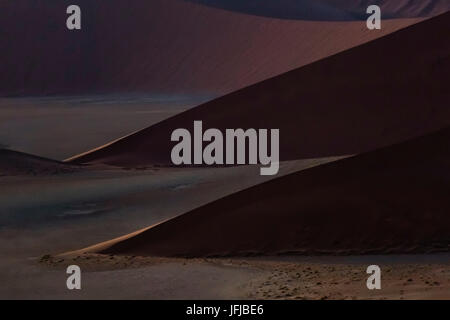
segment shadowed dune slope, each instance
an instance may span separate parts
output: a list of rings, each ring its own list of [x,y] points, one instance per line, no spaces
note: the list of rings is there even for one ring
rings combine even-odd
[[[427,17],[443,13],[450,10],[450,2],[446,0],[337,0],[235,0],[185,0],[197,3],[238,12],[263,16],[290,19],[341,21],[358,20],[365,20],[367,17],[366,10],[369,5],[376,5],[380,6],[383,18]]]
[[[168,221],[155,226],[129,238],[102,249],[101,253],[135,255],[178,256],[224,256],[233,255],[298,253],[303,254],[329,253],[336,254],[358,253],[425,252],[436,250],[450,251],[450,200],[448,193],[450,186],[450,128],[396,145],[302,171],[264,183],[218,200]]]
[[[227,128],[280,128],[280,160],[356,154],[403,141],[450,125],[450,93],[449,86],[450,62],[450,44],[447,35],[450,31],[450,12],[412,26],[371,42],[238,91],[199,106],[96,150],[71,159],[79,163],[93,163],[98,162],[127,167],[156,164],[171,165],[170,153],[174,144],[170,140],[171,134],[177,127],[192,130],[194,120],[202,120],[204,129],[217,128],[223,131]]]
[[[78,168],[78,167],[57,161],[32,155],[16,151],[4,149],[0,149],[0,176],[19,175],[46,175],[75,172]]]
[[[0,58],[1,62],[0,83],[0,95],[34,95],[141,92],[152,93],[204,93],[221,94],[239,89],[376,38],[421,20],[417,18],[385,21],[381,31],[370,32],[363,22],[321,22],[280,20],[242,14],[177,0],[108,0],[76,0],[82,11],[82,30],[70,31],[66,28],[66,8],[74,1],[16,0],[0,2]]]

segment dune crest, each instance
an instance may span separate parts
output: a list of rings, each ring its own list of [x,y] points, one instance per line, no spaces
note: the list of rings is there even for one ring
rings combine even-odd
[[[193,121],[202,120],[204,129],[217,128],[223,132],[228,128],[273,128],[280,129],[280,161],[287,160],[356,154],[403,141],[450,125],[450,94],[448,88],[448,75],[450,71],[450,43],[446,35],[450,29],[450,12],[388,35],[384,37],[243,89],[196,107],[99,149],[71,159],[74,163],[104,163],[126,167],[145,165],[172,165],[170,156],[173,145],[170,141],[171,133],[178,128],[192,128]]]
[[[322,21],[341,21],[366,20],[366,8],[370,5],[374,4],[380,6],[384,18],[428,17],[446,12],[450,9],[450,3],[445,0],[378,0],[376,1],[370,0],[279,0],[275,1],[271,0],[185,0],[192,2],[243,13],[285,19],[296,19]]]
[[[450,250],[450,200],[448,193],[450,182],[450,150],[447,145],[450,140],[450,128],[393,146],[297,172],[256,186],[223,198],[153,227],[125,240],[113,243],[108,247],[101,247],[100,253],[110,254],[190,257],[295,254],[336,254],[401,253],[444,251]]]

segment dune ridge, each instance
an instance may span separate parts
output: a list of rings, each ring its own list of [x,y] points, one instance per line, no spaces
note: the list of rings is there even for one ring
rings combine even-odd
[[[120,241],[99,247],[98,253],[126,255],[194,257],[209,256],[231,256],[297,254],[324,254],[408,253],[442,251],[450,251],[450,201],[447,191],[450,185],[450,177],[448,169],[450,164],[450,127],[440,131],[396,145],[297,172],[250,188],[223,198],[162,223]]]
[[[274,17],[284,19],[297,19],[321,21],[341,21],[364,20],[367,18],[366,11],[367,6],[374,4],[380,6],[383,18],[427,17],[443,13],[450,10],[450,3],[445,0],[398,0],[394,1],[388,0],[352,0],[348,1],[336,0],[279,0],[275,1],[269,0],[184,0],[192,2],[233,11],[269,17]]]
[[[170,153],[174,143],[170,142],[171,133],[178,128],[185,128],[191,131],[195,120],[203,120],[203,129],[216,128],[222,131],[228,128],[259,128],[280,129],[280,161],[286,160],[356,154],[403,141],[450,125],[450,93],[447,79],[450,69],[450,43],[445,35],[450,31],[450,13],[446,13],[319,61],[237,91],[179,114],[92,152],[70,158],[73,163],[104,163],[125,167],[148,165],[171,165]]]

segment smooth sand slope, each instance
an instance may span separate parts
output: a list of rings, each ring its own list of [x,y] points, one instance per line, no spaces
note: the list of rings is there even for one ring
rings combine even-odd
[[[355,253],[360,254],[375,253],[448,251],[450,243],[450,200],[448,196],[450,177],[448,170],[450,163],[450,150],[448,144],[450,137],[450,128],[397,145],[312,168],[264,183],[218,200],[144,231],[127,239],[98,248],[99,252],[108,254],[171,256],[218,256],[263,254],[267,255],[282,254],[318,254],[322,253],[341,254]]]
[[[186,0],[192,2],[244,13],[272,17],[288,19],[292,19],[340,21],[357,20],[365,20],[367,16],[366,13],[367,6],[375,4],[380,6],[384,18],[391,18],[429,16],[435,15],[450,10],[450,3],[446,0],[375,0],[279,0],[275,1],[271,0]]]
[[[211,127],[223,130],[227,128],[280,128],[280,154],[281,160],[355,154],[395,143],[450,125],[450,94],[448,80],[450,69],[450,44],[447,35],[450,30],[450,12],[417,24],[376,40],[282,75],[243,89],[189,110],[111,144],[105,147],[72,159],[79,163],[105,163],[127,167],[156,164],[171,165],[170,155],[173,144],[170,140],[171,134],[176,128],[186,128],[192,131],[194,120],[202,120],[204,130]]]
[[[423,18],[385,20],[381,31],[370,32],[362,21],[343,22],[288,21],[242,14],[178,0],[116,0],[102,1],[80,0],[76,2],[82,9],[82,30],[70,32],[66,27],[66,8],[73,2],[38,0],[17,0],[0,2],[0,40],[2,68],[0,75],[0,95],[26,95],[142,92],[153,93],[208,93],[221,94],[239,89],[389,33],[418,21]]]

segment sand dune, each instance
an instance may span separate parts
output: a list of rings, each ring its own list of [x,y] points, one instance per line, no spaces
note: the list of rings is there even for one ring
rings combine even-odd
[[[19,175],[43,175],[67,173],[76,171],[79,167],[57,161],[44,158],[20,152],[4,149],[0,149],[0,176]]]
[[[100,252],[110,254],[169,256],[218,256],[260,254],[318,254],[418,252],[449,249],[450,241],[450,200],[448,196],[450,155],[448,144],[450,137],[450,128],[397,145],[312,168],[264,183],[221,199],[153,227],[124,240],[100,248]]]
[[[138,0],[126,1],[118,0],[102,1],[80,0],[76,2],[82,8],[82,31],[68,31],[66,27],[66,9],[70,1],[51,2],[44,0],[17,0],[0,2],[0,40],[2,68],[0,75],[0,95],[31,95],[141,92],[154,93],[208,93],[221,94],[239,89],[389,33],[422,19],[418,18],[385,21],[382,30],[373,32],[367,30],[364,22],[334,22],[288,21],[241,14],[178,0]]]
[[[271,0],[186,0],[192,2],[239,12],[270,17],[289,19],[320,20],[337,21],[360,20],[366,20],[366,8],[370,5],[375,4],[380,6],[384,18],[392,18],[430,16],[436,15],[450,10],[450,3],[446,0],[376,0],[312,0],[279,0],[275,1]]]
[[[450,94],[448,88],[448,75],[450,71],[450,45],[445,30],[450,31],[450,12],[412,26],[371,42],[230,94],[189,110],[95,151],[72,159],[74,162],[87,163],[101,162],[125,167],[154,164],[171,165],[170,155],[173,145],[170,141],[171,132],[177,128],[192,129],[194,120],[202,120],[204,131],[208,128],[276,128],[280,129],[280,160],[356,154],[392,144],[442,128],[450,124]]]

